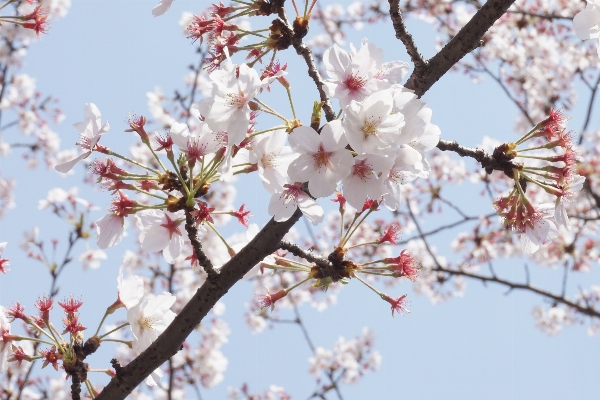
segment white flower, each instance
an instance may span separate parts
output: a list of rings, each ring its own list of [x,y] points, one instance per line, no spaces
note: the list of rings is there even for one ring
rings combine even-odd
[[[384,205],[391,210],[395,210],[399,207],[401,198],[401,190],[400,186],[412,181],[418,177],[425,167],[423,163],[424,159],[420,152],[409,146],[402,146],[396,150],[394,162],[386,178],[382,176],[387,193],[383,196]]]
[[[98,269],[100,266],[100,260],[107,260],[107,254],[101,250],[97,249],[89,249],[84,252],[80,255],[78,259],[82,264],[84,269]]]
[[[137,220],[141,229],[139,240],[143,249],[150,252],[155,252],[162,251],[165,259],[171,265],[180,254],[183,247],[184,238],[179,226],[185,221],[184,211],[180,210],[175,213],[165,212],[161,210],[150,209],[148,210],[143,210],[135,214]],[[201,232],[206,233],[205,229]]]
[[[105,249],[120,243],[124,235],[124,218],[113,214],[107,214],[96,222],[97,236],[98,234],[97,244],[100,249]]]
[[[400,131],[404,124],[404,115],[400,113],[392,113],[392,109],[394,102],[391,90],[383,90],[366,97],[361,104],[353,100],[345,110],[345,116],[343,122],[343,126],[349,143],[358,154],[378,154],[382,155],[389,150],[391,146],[399,144],[400,135]]]
[[[269,215],[273,216],[276,222],[286,221],[293,215],[298,207],[304,215],[313,225],[317,225],[323,220],[324,212],[322,208],[307,194],[301,188],[301,183],[297,182],[293,184],[285,184],[283,192],[273,194],[269,203],[268,209]]]
[[[60,172],[65,173],[69,172],[74,165],[79,161],[88,157],[91,153],[102,135],[108,131],[110,126],[108,122],[101,126],[101,115],[99,110],[95,104],[91,103],[86,103],[84,107],[84,121],[76,123],[73,125],[80,133],[80,139],[79,146],[86,151],[82,154],[74,159],[61,164],[56,165],[55,169]]]
[[[566,227],[570,232],[571,227],[567,212],[564,206],[564,200],[569,201],[573,197],[575,193],[581,190],[585,181],[585,177],[577,175],[574,175],[567,183],[563,188],[563,195],[557,198],[555,205],[555,212],[554,217],[557,225]]]
[[[258,172],[265,188],[271,194],[283,191],[283,185],[288,182],[288,178],[287,173],[289,164],[292,160],[292,155],[291,148],[285,145],[288,136],[285,130],[277,130],[259,136],[258,140],[252,145],[252,149],[249,153],[249,162],[258,166]]]
[[[168,292],[164,292],[156,296],[150,294],[144,298],[136,305],[128,310],[127,317],[134,338],[133,345],[133,349],[136,353],[140,353],[149,347],[168,326],[172,322],[176,315],[170,308],[176,300],[175,296]]]
[[[351,174],[342,181],[343,189],[343,194],[350,205],[357,209],[361,210],[367,197],[373,200],[378,200],[385,192],[382,177],[387,177],[394,162],[394,158],[385,156],[375,155],[361,155],[354,158],[354,165],[351,169]]]
[[[0,307],[0,373],[4,373],[8,368],[8,356],[11,349],[11,341],[6,338],[10,333],[10,324],[3,308]]]
[[[530,255],[536,252],[540,246],[554,239],[558,236],[558,229],[553,221],[554,213],[554,204],[542,204],[537,208],[543,217],[526,225],[525,232],[520,235],[520,240],[523,253]]]
[[[289,140],[293,150],[301,155],[289,165],[288,172],[290,179],[294,181],[307,182],[309,191],[313,197],[323,197],[331,195],[334,191],[339,181],[349,175],[353,162],[352,154],[345,148],[348,143],[344,135],[341,121],[335,120],[324,126],[320,134],[310,127],[302,126],[295,128],[289,136]]]
[[[600,0],[587,0],[588,4],[586,9],[577,14],[573,19],[573,27],[577,36],[582,40],[593,39],[600,39],[600,4]],[[599,41],[597,49],[600,58],[600,40]]]
[[[7,242],[0,242],[0,271],[1,273],[5,273],[10,270],[6,268],[11,265],[8,259],[2,259],[1,257],[4,250],[7,244]]]
[[[240,144],[246,136],[250,119],[250,109],[248,104],[260,89],[262,84],[257,72],[245,64],[237,66],[229,65],[222,69],[214,71],[209,76],[212,82],[212,100],[199,103],[198,107],[210,128],[217,132],[227,132],[229,146]]]
[[[383,51],[363,38],[359,51],[354,50],[351,54],[335,45],[324,53],[323,60],[327,73],[331,79],[325,82],[325,88],[330,96],[338,99],[343,109],[353,101],[359,102],[372,93],[388,88],[402,79],[408,70],[408,64],[399,61],[382,64],[383,58]]]
[[[413,147],[422,154],[431,150],[439,143],[440,128],[430,122],[432,114],[432,110],[426,106],[426,103],[416,97],[413,93],[398,85],[393,88],[393,97],[394,103],[393,108],[393,112],[398,112],[404,115],[404,124],[401,130],[397,144],[407,144]]]
[[[30,248],[38,243],[39,233],[39,227],[35,227],[31,229],[31,230],[23,232],[23,239],[19,244],[19,248],[25,252],[28,252]]]
[[[77,197],[78,191],[78,187],[72,187],[68,192],[61,188],[55,188],[50,190],[46,199],[38,200],[38,209],[42,210],[50,206],[58,207],[59,204],[68,201],[70,204],[75,205],[75,203],[80,203],[86,207],[90,206],[89,202],[81,198]]]
[[[173,143],[183,150],[188,152],[191,147],[193,152],[199,156],[203,156],[207,154],[211,154],[217,152],[220,148],[225,147],[226,143],[224,135],[212,131],[205,122],[200,121],[194,132],[191,135],[187,124],[176,123],[171,126],[170,133]]]
[[[139,276],[135,275],[131,275],[126,278],[123,275],[125,267],[129,260],[128,254],[126,254],[120,267],[119,274],[117,278],[118,287],[118,295],[119,299],[127,309],[129,309],[137,305],[143,296],[144,294],[144,280]]]

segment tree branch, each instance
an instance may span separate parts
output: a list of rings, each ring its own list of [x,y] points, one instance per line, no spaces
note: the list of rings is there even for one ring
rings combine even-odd
[[[390,14],[392,21],[393,27],[396,33],[396,38],[401,40],[405,46],[408,54],[415,66],[415,71],[419,70],[420,71],[427,67],[427,62],[418,50],[411,34],[406,29],[399,7],[399,0],[389,0],[390,10]]]
[[[271,219],[250,243],[220,269],[220,273],[213,279],[208,279],[198,290],[169,326],[152,345],[126,366],[122,370],[118,377],[113,378],[100,394],[95,398],[99,400],[123,400],[152,372],[180,350],[182,344],[195,327],[199,324],[218,300],[223,297],[234,284],[249,270],[266,256],[274,252],[283,237],[302,215],[298,208],[289,220],[279,223]]]
[[[600,311],[588,305],[584,307],[566,298],[533,286],[529,282],[529,273],[527,270],[527,284],[512,282],[496,276],[489,276],[481,275],[457,269],[451,269],[445,268],[438,262],[434,253],[423,235],[420,225],[409,206],[408,211],[423,242],[427,251],[436,265],[430,269],[433,271],[446,273],[453,275],[463,276],[478,280],[484,283],[491,282],[497,283],[506,286],[511,290],[517,289],[529,291],[563,304],[570,307],[587,316],[600,318]]]
[[[446,273],[453,275],[463,276],[478,280],[482,282],[491,282],[500,284],[508,287],[512,290],[517,289],[529,291],[563,304],[570,307],[587,316],[600,318],[600,311],[599,311],[592,307],[585,307],[567,299],[567,298],[544,290],[527,283],[521,283],[513,282],[497,277],[481,275],[459,270],[446,269],[439,265],[431,270]]]
[[[489,0],[478,11],[472,18],[444,48],[433,57],[426,62],[426,66],[421,70],[415,69],[408,80],[406,87],[413,90],[420,97],[454,65],[467,54],[479,46],[481,38],[487,31],[508,9],[513,4],[515,0]]]
[[[187,232],[196,257],[199,263],[207,274],[209,279],[215,279],[218,275],[214,268],[211,261],[204,253],[200,242],[197,235],[198,231],[193,217],[187,209],[185,212],[186,219],[185,228]]]
[[[507,157],[503,157],[504,153],[495,151],[493,155],[489,155],[482,149],[475,149],[462,146],[455,141],[448,141],[440,139],[436,147],[443,151],[451,151],[455,152],[462,157],[470,157],[481,163],[481,167],[485,169],[486,173],[491,174],[495,170],[504,172],[507,176],[512,177],[512,169],[518,167],[511,161]]]
[[[330,262],[320,256],[317,256],[305,251],[296,244],[289,242],[285,241],[281,241],[278,246],[280,248],[286,250],[296,256],[304,259],[310,262],[312,262],[322,267],[327,268],[331,268],[332,266]]]

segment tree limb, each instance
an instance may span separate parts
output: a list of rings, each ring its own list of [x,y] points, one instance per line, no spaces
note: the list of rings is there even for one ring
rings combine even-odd
[[[415,71],[418,70],[420,71],[426,68],[427,64],[420,52],[418,50],[411,34],[406,29],[399,7],[399,0],[389,0],[390,10],[390,14],[392,21],[393,27],[396,33],[396,38],[401,40],[405,46],[408,54],[415,66]]]
[[[485,169],[486,173],[490,174],[495,170],[504,172],[507,176],[512,178],[512,170],[518,167],[500,151],[495,151],[493,155],[489,155],[482,149],[475,149],[462,146],[455,141],[448,141],[440,139],[436,147],[443,151],[451,151],[455,152],[462,157],[470,157],[481,163],[481,167]]]
[[[472,18],[445,47],[432,58],[426,62],[426,66],[422,70],[415,69],[408,80],[406,87],[413,90],[420,97],[454,65],[467,54],[476,48],[480,45],[480,40],[487,31],[508,9],[513,4],[515,0],[489,0],[478,11]]]
[[[96,398],[96,400],[123,400],[152,372],[180,350],[182,343],[213,307],[243,275],[266,256],[274,252],[283,237],[302,215],[301,211],[297,209],[293,216],[286,221],[278,223],[271,219],[252,241],[242,249],[239,253],[223,266],[215,279],[206,281],[168,327],[151,346],[123,368],[118,377],[113,378],[100,394]]]

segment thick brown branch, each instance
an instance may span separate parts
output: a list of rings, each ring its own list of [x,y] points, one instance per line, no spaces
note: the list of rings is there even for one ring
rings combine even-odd
[[[473,17],[445,47],[432,58],[427,63],[426,67],[421,70],[414,70],[405,86],[410,89],[414,90],[416,94],[420,97],[461,59],[467,54],[476,48],[480,45],[480,40],[487,31],[507,10],[516,0],[488,0],[485,5],[481,7]]]
[[[399,0],[389,0],[390,10],[390,14],[395,32],[396,32],[396,38],[401,40],[405,46],[407,52],[415,66],[415,70],[423,70],[427,65],[427,63],[417,48],[412,36],[406,29],[399,6]]]
[[[273,220],[269,221],[251,242],[242,249],[239,253],[223,266],[215,279],[206,281],[168,327],[150,347],[125,367],[122,370],[118,377],[113,378],[96,399],[101,400],[122,400],[153,371],[179,351],[183,342],[192,331],[203,319],[218,300],[223,297],[234,284],[249,270],[266,256],[274,252],[283,237],[303,214],[297,209],[293,216],[287,221],[278,223]]]

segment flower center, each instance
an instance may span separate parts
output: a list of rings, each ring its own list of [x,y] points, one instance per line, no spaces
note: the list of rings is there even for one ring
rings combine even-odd
[[[237,108],[241,108],[245,105],[247,100],[245,95],[242,93],[238,94],[232,93],[228,93],[227,95],[229,98],[229,104],[233,107]]]
[[[353,166],[353,174],[361,178],[362,179],[368,179],[369,177],[373,172],[373,171],[370,165],[366,164],[366,160],[363,160]]]
[[[142,329],[146,328],[154,330],[152,318],[148,317],[141,317],[138,322],[140,326]]]
[[[313,155],[313,158],[317,167],[319,168],[322,166],[326,166],[330,165],[330,163],[329,159],[332,153],[324,151],[323,147],[321,145],[318,152]]]
[[[355,74],[351,74],[345,81],[344,83],[348,89],[352,92],[355,92],[359,90],[365,86],[367,79],[363,77],[358,76]]]

